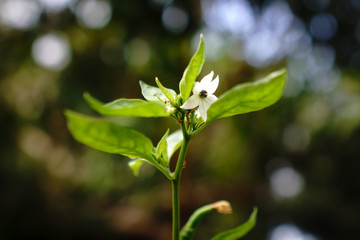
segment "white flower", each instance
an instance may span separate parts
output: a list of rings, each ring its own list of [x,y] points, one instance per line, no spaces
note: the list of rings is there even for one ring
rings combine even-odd
[[[181,107],[181,108],[186,109],[193,109],[198,106],[199,106],[199,111],[200,115],[206,123],[207,117],[207,111],[211,104],[217,100],[217,97],[213,94],[216,90],[219,84],[219,79],[218,75],[214,80],[212,80],[214,73],[213,71],[207,75],[199,82],[195,82],[194,85],[193,90],[193,94]]]

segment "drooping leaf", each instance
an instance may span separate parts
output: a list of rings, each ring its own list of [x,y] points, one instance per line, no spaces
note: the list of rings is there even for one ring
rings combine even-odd
[[[160,162],[160,163],[166,167],[169,167],[169,164],[167,151],[168,145],[167,147],[167,142],[166,140],[169,133],[169,131],[168,129],[161,139],[158,144],[156,148],[156,154],[157,158]]]
[[[255,225],[256,224],[257,212],[257,208],[254,208],[249,218],[246,222],[239,226],[235,228],[221,233],[214,236],[211,240],[235,240],[240,238],[247,234]]]
[[[166,88],[162,85],[158,78],[155,79],[157,85],[158,85],[159,88],[170,102],[171,102],[172,105],[175,105],[175,100],[176,92],[174,90]]]
[[[120,154],[132,158],[143,158],[152,161],[154,161],[152,154],[153,146],[151,140],[141,133],[131,129],[120,126],[112,122],[108,122],[104,120],[97,119],[90,117],[68,110],[65,112],[68,127],[71,133],[76,140],[98,150],[109,153]]]
[[[167,144],[167,151],[168,159],[171,159],[172,155],[174,154],[177,149],[179,149],[183,141],[183,136],[182,131],[180,128],[172,133],[166,138]]]
[[[132,171],[134,175],[138,177],[139,176],[139,172],[140,168],[144,163],[148,163],[151,164],[150,162],[144,159],[140,159],[139,158],[132,160],[128,162],[128,165]]]
[[[203,65],[205,60],[205,50],[203,37],[201,34],[200,38],[200,42],[197,50],[191,59],[183,74],[183,75],[179,84],[180,93],[184,102],[188,99],[191,93],[194,83],[194,82],[201,71]]]
[[[85,93],[84,97],[92,109],[103,115],[110,116],[117,116],[140,117],[166,117],[170,115],[166,110],[165,105],[158,102],[152,101],[146,101],[139,99],[119,99],[109,103],[105,104],[98,100],[92,97],[89,93]]]
[[[217,119],[250,112],[260,110],[273,104],[281,98],[286,82],[286,69],[283,69],[273,73],[258,81],[237,85],[220,96],[218,100],[211,105],[207,112],[208,117],[207,124]]]
[[[146,100],[151,101],[157,101],[160,99],[163,101],[165,101],[169,99],[170,98],[166,96],[160,88],[149,85],[142,81],[139,81],[140,85],[142,94]],[[175,91],[171,89],[167,89],[170,93],[171,96],[175,96],[176,94],[176,92]]]

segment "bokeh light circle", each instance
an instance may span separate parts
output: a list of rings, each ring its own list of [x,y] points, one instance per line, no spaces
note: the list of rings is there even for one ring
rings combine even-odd
[[[106,1],[90,0],[86,1],[81,1],[76,7],[75,11],[79,24],[88,28],[94,29],[98,29],[102,28],[108,24],[111,18],[112,13],[112,9],[110,3]]]
[[[167,7],[169,8],[165,8],[162,14],[162,22],[165,28],[169,31],[173,33],[180,33],[184,31],[188,25],[189,19],[188,15],[183,9],[176,7]]]
[[[330,39],[336,34],[337,30],[337,21],[335,17],[329,14],[317,14],[311,19],[310,24],[310,31],[312,35],[315,39],[322,40],[328,40]]]
[[[304,180],[302,176],[296,171],[293,168],[289,167],[281,167],[273,172],[270,178],[271,189],[275,197],[280,198],[290,198],[294,197],[300,193],[303,189],[304,185]]]
[[[44,7],[47,12],[52,13],[57,13],[65,9],[71,2],[75,1],[77,0],[38,0],[40,4]]]
[[[147,64],[150,59],[151,53],[151,49],[147,41],[144,40],[139,38],[135,38],[128,43],[125,49],[124,56],[125,59],[128,64],[133,67],[141,67]]]
[[[71,51],[70,46],[68,40],[65,35],[58,33],[49,33],[38,38],[34,41],[32,48],[32,55],[35,62],[39,65],[50,70],[58,71],[62,70],[70,63],[71,57]]]
[[[12,28],[24,30],[25,29],[29,29],[33,28],[37,25],[41,12],[41,10],[37,2],[24,0],[7,0],[0,3],[0,18],[1,24]]]
[[[291,223],[284,223],[275,227],[271,232],[269,238],[269,240],[317,240],[317,239],[314,235],[307,233],[304,232],[295,225]]]

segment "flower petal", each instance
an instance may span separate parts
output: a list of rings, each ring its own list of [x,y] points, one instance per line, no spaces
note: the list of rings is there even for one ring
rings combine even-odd
[[[206,100],[210,105],[219,99],[214,95],[208,95],[206,99]]]
[[[207,117],[207,111],[213,102],[217,101],[218,98],[216,96],[212,95],[208,95],[206,98],[202,99],[200,99],[199,107],[199,111],[200,115],[206,123]]]
[[[204,87],[208,86],[211,82],[213,77],[214,73],[212,70],[208,75],[204,76],[200,82],[201,86]]]
[[[196,82],[194,83],[193,92],[194,95],[199,95],[199,93],[204,89],[200,88],[203,86],[198,82]]]
[[[207,94],[213,94],[216,90],[218,88],[219,82],[219,76],[215,76],[217,77],[207,85],[205,90],[209,93]]]
[[[202,100],[201,99],[199,106],[199,112],[201,117],[203,118],[204,122],[206,122],[207,116],[207,110],[210,105],[206,102],[208,101]]]
[[[199,96],[197,95],[193,95],[181,106],[179,106],[183,109],[192,109],[198,106],[201,100]]]

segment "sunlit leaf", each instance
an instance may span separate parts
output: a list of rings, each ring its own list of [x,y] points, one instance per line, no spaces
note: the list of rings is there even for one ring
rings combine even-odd
[[[180,82],[179,85],[180,93],[182,97],[184,102],[188,99],[190,95],[195,81],[201,70],[205,60],[205,50],[203,37],[201,34],[200,38],[200,42],[197,50],[191,59],[187,67],[184,72]]]
[[[85,100],[87,101],[91,108],[103,115],[110,116],[117,116],[140,117],[166,117],[170,115],[166,110],[165,105],[158,102],[152,101],[146,101],[139,99],[119,99],[109,103],[105,104],[94,98],[88,93],[85,93],[84,96]]]
[[[164,167],[168,167],[169,165],[167,150],[167,143],[166,139],[169,133],[169,130],[166,131],[166,132],[159,142],[156,148],[156,154],[157,158],[160,162],[162,164],[166,166]]]
[[[76,140],[98,150],[109,153],[121,154],[122,155],[133,158],[142,158],[153,161],[152,151],[153,147],[151,140],[141,133],[131,129],[120,126],[112,122],[108,122],[104,120],[97,119],[90,117],[68,110],[65,113],[67,120],[68,127],[71,133]]]
[[[256,224],[257,212],[257,208],[254,208],[249,218],[246,222],[239,226],[235,228],[221,233],[214,236],[211,240],[235,240],[240,238],[247,234],[255,225]]]
[[[144,159],[135,159],[130,161],[129,160],[128,165],[132,171],[135,176],[139,176],[139,172],[140,168],[144,163],[148,163],[151,164],[150,162]]]
[[[142,81],[139,81],[140,85],[142,94],[146,100],[151,101],[159,101],[160,98],[163,101],[165,101],[169,99],[163,92],[160,88],[149,85]],[[176,94],[176,92],[175,91],[171,89],[167,89],[170,93],[171,96],[175,96]]]
[[[167,154],[169,159],[171,159],[172,155],[174,154],[177,149],[179,149],[183,141],[183,136],[182,131],[183,130],[179,129],[170,134],[166,139],[167,143]]]
[[[158,78],[155,79],[156,83],[160,89],[166,97],[171,103],[173,105],[175,104],[175,100],[176,92],[174,90],[166,88],[162,85]]]
[[[245,113],[260,110],[273,104],[281,98],[286,82],[286,69],[281,70],[273,73],[258,81],[238,85],[229,90],[219,97],[217,101],[211,105],[207,112],[208,117],[207,124],[217,119]]]

